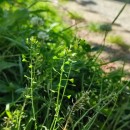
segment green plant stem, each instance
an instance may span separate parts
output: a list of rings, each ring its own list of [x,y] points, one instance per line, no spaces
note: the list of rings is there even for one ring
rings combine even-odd
[[[105,122],[104,121],[102,128],[101,126],[101,130],[103,130],[108,120],[114,109],[116,105],[117,101],[118,100],[116,100],[113,107],[112,108]]]
[[[99,98],[99,102],[95,105],[93,106],[82,115],[76,122],[73,126],[72,130],[75,130],[75,128],[80,121],[86,116],[89,111],[101,105],[100,104],[100,103],[106,100],[108,100],[110,101],[108,102],[101,108],[99,109],[101,110],[111,101],[112,101],[111,97],[112,98],[113,95],[112,94],[108,96],[104,98],[103,97],[101,101]],[[87,127],[88,123],[85,125],[85,129]],[[109,100],[110,98],[111,100]],[[98,109],[98,111],[99,111],[99,110]],[[88,130],[88,129],[87,128],[87,130]]]
[[[31,62],[31,87],[30,85],[31,89],[31,98],[32,102],[31,100],[32,106],[33,118],[34,122],[36,120],[35,115],[34,100],[33,91],[34,91],[33,86],[33,72],[32,63],[32,59]]]
[[[98,58],[102,52],[104,48],[105,42],[106,44],[106,39],[109,32],[110,31],[106,31],[104,37],[102,46],[98,53],[96,54],[97,56],[96,55],[95,60],[96,62]],[[127,1],[120,10],[117,15],[111,23],[111,27],[112,26],[121,14],[125,8],[127,4]]]
[[[22,129],[20,128],[21,124],[22,116],[24,110],[27,100],[25,98],[25,100],[22,107],[18,121],[18,130]]]
[[[36,122],[35,111],[34,102],[34,98],[33,94],[34,90],[33,87],[34,87],[33,83],[34,81],[33,68],[33,60],[32,62],[33,58],[32,53],[33,53],[33,49],[31,41],[30,42],[31,45],[30,50],[30,60],[31,58],[30,65],[30,81],[31,79],[30,84],[31,93],[29,94],[31,94],[31,98],[32,108],[33,120],[35,123],[35,130],[37,130],[37,126]]]
[[[55,107],[56,114],[55,112],[54,118],[51,125],[50,130],[55,130],[55,127],[58,119],[60,107],[60,98],[59,100],[60,96],[61,84],[64,70],[65,60],[63,60],[63,63],[61,67],[60,80],[58,84],[58,91],[56,103],[56,109]]]

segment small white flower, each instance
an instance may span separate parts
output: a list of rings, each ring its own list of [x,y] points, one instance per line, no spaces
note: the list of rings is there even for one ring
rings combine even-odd
[[[38,33],[38,38],[43,40],[48,39],[49,36],[44,32],[43,33],[42,31]]]
[[[39,26],[43,25],[44,21],[42,20],[43,19],[37,16],[33,17],[32,17],[30,21],[31,24],[35,26]]]

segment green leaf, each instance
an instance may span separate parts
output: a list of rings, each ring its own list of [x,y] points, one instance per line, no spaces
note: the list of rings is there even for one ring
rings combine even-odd
[[[6,31],[10,28],[8,27],[13,27],[13,29],[16,25],[20,25],[20,26],[24,24],[22,23],[25,23],[29,17],[29,13],[27,9],[19,9],[17,10],[13,12],[14,11],[9,11],[5,10],[4,12],[5,13],[1,15],[0,20],[0,25],[1,33],[2,31]]]
[[[6,104],[6,113],[9,118],[12,119],[12,115],[10,111],[10,104],[8,104],[10,103]]]
[[[18,49],[21,49],[19,50],[24,49],[26,51],[28,51],[28,49],[26,45],[20,41],[18,41],[9,37],[3,36],[2,37],[12,42],[12,45],[16,46],[17,48],[18,46]]]
[[[18,64],[10,62],[2,61],[0,61],[0,72],[5,69],[12,68],[10,67],[18,66]]]
[[[13,91],[19,88],[20,88],[20,86],[16,84],[9,82],[11,83],[5,83],[7,82],[0,81],[0,93],[8,93]]]
[[[74,83],[74,78],[68,80],[72,83]]]
[[[71,97],[71,95],[68,95],[67,98],[70,99]]]
[[[54,61],[55,60],[60,59],[56,56],[53,56]]]

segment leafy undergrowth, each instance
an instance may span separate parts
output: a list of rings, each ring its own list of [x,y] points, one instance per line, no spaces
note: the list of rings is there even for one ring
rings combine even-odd
[[[129,102],[129,94],[130,90],[128,81],[122,81],[123,72],[106,74],[102,71],[100,64],[97,60],[97,56],[91,56],[91,47],[87,41],[77,38],[72,30],[62,22],[58,15],[58,11],[54,8],[50,2],[28,1],[16,0],[15,2],[12,0],[8,1],[4,0],[0,4],[0,55],[0,122],[0,129],[5,130],[100,130],[123,130],[130,129],[130,123],[129,119],[130,115]]]

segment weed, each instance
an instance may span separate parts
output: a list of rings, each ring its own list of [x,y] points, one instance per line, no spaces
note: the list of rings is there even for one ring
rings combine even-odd
[[[112,36],[109,36],[108,40],[109,42],[121,45],[125,44],[125,43],[122,37],[118,35],[114,36],[110,35]]]
[[[125,48],[128,49],[129,47],[125,42],[123,38],[121,36],[117,35],[113,36],[115,35],[112,36],[111,34],[108,38],[107,36],[107,41],[111,43],[113,43],[120,46],[125,49]]]
[[[107,129],[111,128],[118,129],[118,127],[125,129],[129,129],[129,122],[128,117],[122,121],[122,117],[127,115],[123,113],[119,116],[118,115],[122,101],[126,109],[129,105],[129,92],[125,90],[129,87],[129,82],[121,82],[121,75],[117,75],[112,73],[108,75],[105,75],[100,66],[98,61],[95,61],[95,58],[90,55],[91,47],[87,41],[75,37],[74,32],[69,27],[64,24],[57,14],[57,10],[52,6],[50,2],[32,1],[34,0],[26,1],[10,1],[2,1],[0,8],[1,12],[0,23],[0,65],[0,104],[1,102],[0,111],[0,129],[27,130],[55,130],[66,129],[70,130],[81,129],[87,130],[103,128],[101,129]],[[127,125],[122,123],[127,120]],[[122,108],[123,112],[126,110]]]
[[[69,13],[70,18],[75,20],[78,21],[84,21],[84,19],[81,15],[76,12],[70,12],[69,10],[68,14]]]
[[[108,32],[112,30],[111,26],[112,25],[108,24],[94,23],[89,23],[87,27],[88,30],[92,32],[106,32],[107,31]]]

